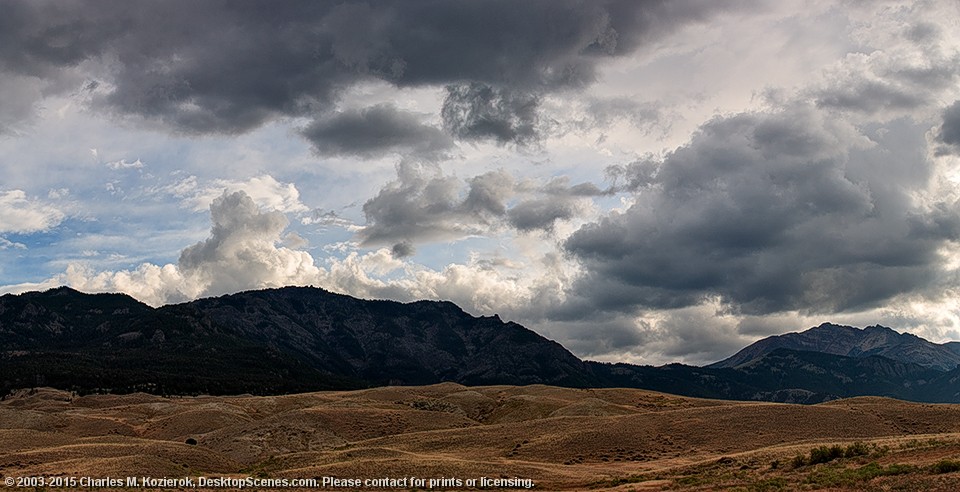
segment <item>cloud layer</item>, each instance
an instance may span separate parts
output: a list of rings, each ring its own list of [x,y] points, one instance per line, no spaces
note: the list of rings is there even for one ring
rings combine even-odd
[[[521,232],[552,231],[557,221],[569,221],[582,215],[590,208],[587,204],[590,198],[608,193],[589,183],[570,186],[567,178],[558,178],[545,183],[538,183],[531,180],[519,180],[504,170],[492,171],[463,180],[443,173],[433,165],[403,161],[397,167],[398,179],[384,186],[375,197],[364,203],[363,208],[367,223],[357,234],[363,245],[393,245],[401,254],[409,249],[407,245],[423,242],[460,239],[472,235],[487,235],[511,228]]]
[[[436,159],[446,155],[453,149],[453,140],[438,128],[424,123],[415,115],[400,110],[393,104],[381,104],[356,111],[340,112],[323,119],[316,120],[303,130],[303,134],[313,145],[316,151],[322,155],[343,155],[365,157],[378,157],[394,153],[426,159]]]
[[[912,179],[902,179],[879,161],[862,168],[866,160],[882,153],[869,151],[876,145],[850,127],[814,110],[800,107],[769,113],[749,113],[717,118],[705,124],[689,143],[666,156],[654,176],[644,172],[628,181],[645,185],[629,208],[580,229],[567,240],[565,249],[583,261],[588,273],[576,290],[591,303],[611,310],[666,309],[695,306],[716,295],[732,309],[754,315],[796,310],[823,313],[869,308],[897,295],[934,285],[941,269],[940,248],[958,238],[960,217],[952,204],[917,204],[912,195],[923,189],[931,163],[913,162]]]
[[[7,73],[0,94],[17,95],[18,104],[5,105],[0,118],[8,127],[25,118],[42,95],[33,84],[25,84],[22,78],[41,77],[45,93],[84,91],[93,108],[139,118],[185,133],[235,133],[248,131],[276,118],[329,114],[345,87],[375,79],[400,87],[451,85],[447,106],[451,108],[448,125],[460,138],[526,139],[536,112],[536,93],[582,87],[594,81],[599,60],[633,52],[644,42],[688,23],[702,20],[723,9],[712,2],[552,1],[515,2],[503,0],[488,2],[417,0],[376,4],[290,1],[280,9],[263,2],[198,3],[175,0],[134,5],[127,2],[13,2],[7,5],[0,29],[0,69]],[[410,141],[411,134],[397,127],[412,118],[380,106],[364,113],[322,117],[304,133],[321,149],[353,153],[359,144],[380,132],[401,143]],[[330,137],[348,130],[365,133],[331,144]],[[427,128],[415,127],[435,145],[444,143]],[[370,135],[356,124],[371,119]]]

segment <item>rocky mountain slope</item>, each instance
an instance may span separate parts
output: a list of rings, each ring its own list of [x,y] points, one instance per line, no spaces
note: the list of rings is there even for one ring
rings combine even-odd
[[[624,387],[648,389],[694,397],[803,403],[816,403],[846,397],[872,395],[927,402],[960,402],[960,369],[951,369],[951,344],[939,345],[882,327],[859,329],[826,324],[803,333],[767,338],[724,361],[704,368],[675,364],[658,367],[582,361],[559,345],[519,325],[492,317],[473,317],[450,302],[423,301],[410,303],[363,300],[314,288],[287,287],[235,294],[154,309],[121,294],[85,294],[67,288],[0,297],[0,395],[24,387],[49,386],[84,393],[142,391],[157,394],[277,394],[332,389],[350,389],[389,385],[422,385],[449,381],[469,385],[507,384],[512,385],[545,384],[570,387]]]
[[[420,301],[406,304],[390,301],[368,301],[311,288],[289,288],[246,292],[230,296],[196,301],[188,305],[218,326],[229,327],[236,336],[282,350],[326,371],[379,384],[427,384],[449,380],[465,384],[529,384],[538,383],[568,386],[590,386],[599,382],[590,376],[585,364],[561,346],[513,322],[504,322],[498,317],[472,317],[451,302]]]
[[[902,362],[915,364],[944,371],[954,370],[960,363],[960,344],[953,342],[945,344],[936,344],[909,333],[899,333],[889,328],[877,325],[862,329],[828,323],[824,323],[817,327],[801,332],[768,337],[746,347],[729,358],[708,366],[715,368],[734,368],[752,363],[767,354],[779,348],[804,351],[811,351],[851,357],[880,356]]]
[[[388,301],[366,301],[313,288],[287,288],[242,293],[153,309],[123,295],[81,293],[67,288],[0,298],[0,391],[43,384],[81,391],[101,390],[228,394],[246,392],[265,394],[338,388],[354,388],[390,384],[426,384],[447,381],[469,384],[552,384],[568,386],[598,386],[586,365],[558,344],[514,323],[505,323],[496,317],[471,317],[452,303],[426,301],[404,304]]]

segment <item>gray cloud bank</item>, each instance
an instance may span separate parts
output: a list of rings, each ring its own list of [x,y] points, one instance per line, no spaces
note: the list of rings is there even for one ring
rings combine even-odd
[[[278,3],[261,1],[29,1],[6,1],[0,25],[0,69],[3,73],[2,95],[18,96],[0,112],[0,123],[9,126],[27,117],[33,105],[46,95],[72,92],[86,94],[94,108],[159,123],[175,131],[191,134],[245,132],[275,118],[323,115],[334,108],[343,90],[359,82],[380,79],[398,87],[449,86],[446,124],[459,138],[523,142],[531,138],[531,122],[535,119],[537,94],[582,87],[594,81],[598,60],[633,52],[642,44],[687,23],[699,21],[732,6],[695,0],[637,2],[625,0],[590,2],[571,0],[510,1],[418,0],[345,3],[296,0]],[[381,122],[373,128],[405,143],[410,134],[398,134],[394,124],[409,116],[388,115],[381,106],[359,115],[348,114],[317,122],[305,133],[320,148],[339,153],[355,150],[349,143],[331,147],[329,136],[364,118]],[[441,142],[428,128],[417,127],[434,145]]]
[[[915,194],[926,186],[934,166],[920,155],[905,155],[893,149],[922,149],[922,135],[916,135],[917,142],[871,142],[853,128],[808,108],[790,108],[773,113],[749,113],[716,118],[702,126],[690,143],[670,153],[655,169],[655,163],[642,162],[616,170],[625,187],[640,190],[628,210],[611,214],[578,230],[565,243],[566,250],[584,263],[586,274],[573,289],[576,295],[607,311],[628,313],[641,309],[669,309],[700,305],[717,296],[733,310],[747,314],[764,314],[795,310],[811,313],[831,313],[870,308],[901,293],[919,291],[935,284],[942,270],[939,249],[960,237],[960,215],[954,203],[940,202],[916,204]]]

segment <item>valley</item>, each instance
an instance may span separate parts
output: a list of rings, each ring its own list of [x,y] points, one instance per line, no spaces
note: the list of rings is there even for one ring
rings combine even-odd
[[[17,391],[0,402],[0,473],[5,477],[47,476],[111,478],[131,476],[285,480],[331,477],[342,480],[376,480],[412,477],[437,480],[435,490],[461,490],[468,486],[441,486],[441,479],[492,479],[523,488],[519,479],[532,480],[537,490],[706,490],[734,487],[755,490],[888,487],[893,485],[942,490],[960,485],[960,426],[960,407],[863,397],[810,405],[725,401],[682,397],[637,389],[574,389],[540,385],[467,387],[450,382],[437,385],[307,393],[278,396],[164,397],[144,394],[80,396],[47,388]],[[832,446],[842,449],[838,456],[815,452]],[[408,484],[391,490],[416,490]]]

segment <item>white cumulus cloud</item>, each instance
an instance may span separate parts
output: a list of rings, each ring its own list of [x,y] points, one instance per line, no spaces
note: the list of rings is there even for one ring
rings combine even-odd
[[[0,192],[0,233],[33,233],[47,230],[60,224],[65,217],[65,213],[56,207],[35,198],[28,197],[23,190],[11,190]]]

